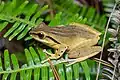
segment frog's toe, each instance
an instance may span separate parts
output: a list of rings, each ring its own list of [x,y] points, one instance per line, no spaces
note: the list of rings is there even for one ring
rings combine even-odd
[[[50,53],[49,53],[46,49],[43,49],[43,52],[50,56],[54,55]]]
[[[42,64],[48,61],[49,59],[49,58],[42,61],[41,62]]]
[[[53,54],[53,55],[46,59],[42,61],[41,62],[41,63],[45,63],[46,62],[50,59],[50,60],[57,59],[59,58],[57,57]]]
[[[51,54],[49,58],[50,59],[59,59],[61,57],[55,54]]]

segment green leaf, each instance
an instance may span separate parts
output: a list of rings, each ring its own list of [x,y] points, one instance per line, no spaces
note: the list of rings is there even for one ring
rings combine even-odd
[[[84,62],[81,62],[81,65],[85,73],[86,80],[91,80],[90,77],[90,70],[88,65],[86,61],[82,61]]]
[[[51,80],[55,80],[54,73],[53,75],[53,71],[50,67],[49,69],[49,79]]]
[[[11,70],[10,61],[8,50],[5,50],[4,53],[4,64],[5,68],[7,71]]]
[[[66,79],[65,76],[65,72],[63,64],[59,64],[57,65],[56,65],[60,78],[60,80],[65,80]]]
[[[73,78],[73,73],[72,69],[73,71],[72,66],[68,66],[70,67],[66,67],[66,74],[67,80],[72,80]]]
[[[46,9],[49,7],[46,5],[40,8],[37,7],[39,7],[38,4],[30,3],[28,2],[30,1],[25,1],[20,3],[20,5],[16,5],[18,1],[14,0],[11,2],[9,2],[4,5],[3,1],[0,6],[1,6],[0,18],[1,22],[0,27],[1,25],[0,30],[1,32],[5,27],[6,29],[6,25],[8,24],[12,24],[14,25],[10,25],[8,30],[5,34],[4,37],[8,37],[9,39],[10,40],[11,40],[17,36],[17,40],[19,40],[25,37],[31,28],[35,27],[43,21],[44,20],[40,17],[43,12],[47,10]]]
[[[3,22],[5,23],[0,23],[0,31],[1,31],[7,26],[8,22]]]
[[[60,23],[62,12],[61,12],[57,14],[56,14],[55,18],[49,23],[49,26],[53,26],[60,25]]]
[[[36,68],[35,70],[34,68],[34,80],[39,80],[41,74],[40,73],[40,68]]]
[[[27,60],[28,64],[30,65],[34,65],[34,63],[31,55],[29,51],[27,50],[29,49],[25,49],[25,53]]]
[[[80,69],[79,63],[77,63],[73,65],[73,72],[74,74],[73,75],[75,80],[79,80],[79,67]]]
[[[43,67],[42,69],[41,67],[41,80],[48,80],[48,72],[49,72],[47,67]]]
[[[4,37],[6,37],[12,33],[20,24],[21,23],[17,22],[11,27],[13,28],[11,28],[5,33]]]
[[[0,72],[4,70],[3,69],[1,57],[0,58]]]
[[[19,69],[19,66],[18,61],[15,55],[13,54],[12,53],[11,57],[13,65],[13,69],[15,70]],[[15,72],[11,74],[11,76],[10,80],[16,80],[16,78],[17,72]]]
[[[35,63],[36,64],[40,64],[40,59],[35,50],[31,47],[29,49],[33,59]]]
[[[2,1],[0,5],[0,12],[3,10],[4,6],[5,5],[3,1]]]

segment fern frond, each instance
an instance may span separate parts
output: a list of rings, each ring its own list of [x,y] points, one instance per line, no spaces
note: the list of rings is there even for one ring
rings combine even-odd
[[[103,8],[106,15],[109,16],[111,12],[113,7],[114,7],[115,3],[116,0],[102,0]]]
[[[27,34],[29,30],[37,25],[44,20],[41,18],[40,17],[41,14],[46,10],[48,6],[41,7],[39,11],[38,8],[37,10],[38,6],[37,4],[28,3],[30,2],[26,1],[22,3],[18,6],[16,4],[16,0],[11,1],[13,2],[9,2],[5,4],[4,3],[4,2],[1,3],[0,8],[1,8],[0,11],[0,26],[1,24],[0,31],[1,31],[10,23],[12,24],[12,28],[11,26],[10,29],[5,33],[4,37],[8,37],[9,35],[9,40],[11,40],[15,37],[17,36],[17,40],[19,40],[23,38]]]
[[[80,23],[87,24],[87,18],[84,18],[79,15],[80,14],[75,14],[71,16],[67,16],[67,17],[63,15],[65,15],[65,14],[61,12],[57,14],[56,14],[55,18],[52,20],[51,21],[49,24],[49,26],[54,26],[64,24],[64,25],[74,22]],[[89,76],[89,80],[90,79],[89,75],[90,77],[89,67],[86,67],[89,66],[85,63],[87,62],[81,63],[81,64],[86,66],[83,66],[82,67],[86,73],[85,72],[86,80]],[[98,24],[102,26],[104,29],[105,23],[101,23],[105,20],[106,20],[105,16],[102,16],[100,20],[97,22],[101,22],[100,23],[96,23],[96,25]],[[70,76],[75,75],[71,73],[73,72],[70,72],[66,75],[68,76],[72,75]],[[72,77],[68,77],[68,80],[71,79],[72,79]],[[64,16],[64,20],[63,19]],[[97,21],[96,19],[95,21]],[[96,28],[96,26],[94,27]],[[92,22],[91,21],[91,23],[92,23]],[[94,23],[94,25],[95,25],[95,24]],[[98,29],[98,28],[97,27],[97,29]],[[71,71],[71,68],[70,69]],[[87,71],[86,72],[86,70],[87,70]]]
[[[63,13],[62,18],[62,19],[63,22],[68,20],[65,18],[70,17],[71,17],[76,14],[80,14],[78,15],[83,18],[87,18],[87,22],[86,23],[90,25],[94,25],[96,27],[101,31],[104,31],[104,28],[107,21],[107,19],[105,15],[101,15],[97,13],[96,12],[95,8],[84,6],[80,7],[82,6],[77,5],[74,1],[75,0],[69,0],[63,1],[65,0],[61,0],[57,1],[59,0],[55,0],[51,3],[53,3],[53,6],[52,6],[54,10],[56,10],[58,12],[62,12]]]
[[[93,27],[102,33],[101,38],[101,40],[99,42],[100,45],[102,43],[102,39],[104,34],[104,28],[106,24],[107,20],[106,16],[104,15],[102,15],[96,14],[93,8],[89,8],[88,11],[87,11],[86,9],[87,12],[85,16],[84,14],[84,17],[80,15],[82,14],[78,14],[68,15],[66,13],[60,12],[57,14],[56,13],[54,20],[53,18],[49,24],[49,26],[64,25],[69,24],[73,22],[74,22],[90,25],[92,27]],[[106,44],[108,41],[108,36],[110,35],[107,35]],[[95,16],[91,18],[91,17],[88,16]],[[91,11],[89,11],[89,10],[93,10]]]
[[[108,49],[108,50],[110,54],[111,54],[113,55],[108,57],[108,61],[112,62],[110,63],[113,64],[114,68],[114,69],[109,68],[105,67],[103,72],[107,74],[103,74],[103,75],[107,75],[105,76],[113,80],[119,80],[120,77],[119,76],[120,73],[119,66],[120,68],[119,63],[120,51],[119,50],[120,44],[119,40],[120,42],[119,38],[120,40],[119,35],[119,26],[120,24],[119,15],[120,17],[119,12],[120,14],[119,7],[119,3],[120,5],[119,1],[117,4],[116,2],[116,7],[114,11],[111,19],[112,27],[107,30],[112,34],[112,37],[108,39],[112,42],[111,47],[113,47]]]
[[[0,75],[2,80],[8,80],[6,79],[13,80],[19,79],[24,80],[32,80],[34,77],[34,80],[43,80],[50,79],[54,80],[54,76],[52,70],[48,67],[50,66],[49,63],[47,63],[41,64],[41,61],[46,59],[45,55],[42,50],[41,48],[37,47],[38,48],[29,47],[29,49],[25,49],[24,52],[25,50],[25,54],[27,62],[27,63],[20,65],[19,66],[19,62],[14,54],[10,55],[9,54],[8,50],[5,50],[4,53],[4,58],[3,60],[1,56],[0,59]],[[79,79],[84,77],[82,77],[84,74],[83,69],[81,67],[80,63],[77,63],[71,66],[66,67],[65,64],[66,64],[65,61],[57,60],[52,60],[52,62],[56,67],[58,71],[60,78],[62,80]],[[90,71],[92,70],[91,75],[95,75],[95,72],[94,74],[93,69],[90,70]],[[82,64],[85,68],[84,62],[82,62]],[[89,74],[88,72],[87,74]],[[87,75],[86,77],[88,77]]]
[[[18,6],[15,5],[15,0],[12,2],[10,2],[7,4],[2,3],[0,9],[1,10],[0,15],[0,19],[1,21],[0,26],[0,31],[2,31],[9,23],[13,25],[12,26],[5,34],[4,37],[9,37],[9,40],[11,40],[15,37],[17,37],[17,40],[19,40],[26,36],[26,35],[30,29],[38,25],[44,19],[42,19],[40,14],[42,14],[47,8],[47,6],[41,7],[39,11],[38,6],[37,4],[28,3],[30,2],[26,1],[20,5]],[[52,71],[49,67],[49,63],[41,64],[41,60],[45,60],[45,56],[41,49],[37,48],[38,49],[31,47],[29,49],[25,49],[25,53],[27,62],[27,64],[22,64],[24,65],[20,66],[14,54],[11,55],[10,56],[12,57],[9,57],[8,51],[5,51],[4,55],[8,57],[5,57],[7,62],[5,62],[5,65],[3,63],[1,60],[0,65],[0,74],[5,75],[1,77],[3,78],[1,79],[7,79],[11,78],[11,80],[16,79],[16,76],[20,74],[20,79],[30,80],[34,78],[36,80],[41,80],[52,79],[54,80],[54,77]],[[49,26],[54,26],[64,24],[64,25],[68,24],[72,22],[76,22],[90,25],[90,26],[95,28],[101,32],[104,33],[104,29],[107,20],[105,15],[103,15],[97,14],[94,8],[89,8],[85,6],[81,7],[77,6],[71,2],[68,2],[70,0],[65,0],[67,1],[59,2],[61,3],[65,2],[65,3],[58,6],[59,8],[58,12],[55,16],[55,18],[50,21]],[[87,70],[91,72],[87,73],[84,74],[83,70],[80,64],[82,63],[77,63],[71,66],[67,67],[65,66],[65,62],[60,60],[52,60],[53,63],[56,67],[60,76],[60,79],[63,80],[77,79],[81,79],[83,80],[84,75],[87,76],[88,76],[92,79],[90,76],[91,75],[96,75],[95,71],[96,73],[95,66],[94,69],[89,68],[85,61],[83,64],[84,65],[85,65],[84,71]],[[14,9],[13,7],[8,7],[8,9],[4,11],[4,8],[5,10],[7,6],[10,6],[10,4],[13,5],[14,3]],[[62,8],[60,7],[64,7],[65,4],[67,8]],[[30,37],[28,37],[24,39],[28,39]],[[68,8],[69,6],[69,9],[65,9]],[[70,4],[66,5],[68,3]],[[9,10],[8,11],[8,12],[5,11]],[[16,62],[14,62],[15,59]],[[5,66],[6,65],[8,66],[5,67]],[[87,62],[89,65],[88,61]],[[12,64],[14,65],[9,65]],[[63,0],[59,0],[61,1]]]
[[[101,20],[105,20],[100,22],[104,23],[102,24],[105,24],[107,20],[105,16],[106,15],[102,15],[105,17],[101,17],[101,15],[97,13],[96,12],[95,8],[85,6],[85,4],[83,7],[79,6],[76,4],[75,4],[74,0],[69,0],[63,1],[65,0],[60,0],[59,2],[56,0],[54,0],[53,3],[53,8],[58,11],[62,11],[60,12],[64,13],[64,16],[71,16],[75,14],[79,14],[81,17],[86,18],[87,18],[89,24],[95,24],[93,22],[99,21],[96,23],[99,23],[100,18],[104,18]],[[104,26],[106,25],[103,25],[103,27]]]
[[[95,8],[85,6],[81,6],[83,7],[77,5],[74,1],[75,0],[72,0],[68,1],[70,0],[63,1],[65,0],[60,0],[59,2],[56,0],[53,1],[53,6],[52,6],[55,10],[60,12],[60,10],[63,14],[62,15],[61,21],[63,21],[62,24],[66,24],[64,23],[69,20],[67,19],[70,17],[72,17],[71,19],[74,23],[74,20],[78,21],[76,20],[81,19],[86,19],[86,20],[85,22],[87,23],[82,22],[84,23],[82,24],[86,24],[91,26],[93,27],[102,33],[101,38],[102,39],[104,34],[106,22],[107,22],[107,18],[105,14],[101,15],[96,12]],[[107,34],[107,37],[105,45],[106,44],[108,43],[108,38],[110,35],[111,34]],[[102,42],[102,40],[100,40],[99,43],[100,45]],[[75,16],[73,17],[73,15],[76,15],[76,18]],[[79,17],[79,18],[77,17],[78,15]]]
[[[35,80],[39,80],[40,74],[40,68],[43,67],[49,66],[49,65],[48,63],[43,65],[43,64],[40,63],[40,59],[39,54],[36,54],[36,50],[35,52],[34,48],[30,47],[28,51],[28,49],[25,49],[25,53],[27,61],[27,64],[22,65],[20,69],[18,61],[15,55],[13,54],[10,56],[7,49],[6,51],[5,49],[4,56],[4,61],[3,63],[0,57],[0,74],[3,74],[2,79],[4,80],[8,79],[13,80],[15,80],[18,73],[20,74],[20,79],[31,80],[32,72],[33,69],[34,73],[33,75]],[[39,50],[41,55],[41,51],[39,49],[38,53],[39,52]],[[44,72],[41,73],[44,75]],[[44,68],[43,69],[44,71]]]

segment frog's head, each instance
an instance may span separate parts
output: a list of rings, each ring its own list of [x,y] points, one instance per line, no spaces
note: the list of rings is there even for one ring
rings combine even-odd
[[[44,44],[49,45],[47,46],[51,46],[57,43],[58,43],[52,36],[50,32],[49,34],[49,28],[45,23],[41,23],[38,27],[32,29],[29,33],[32,37],[33,38],[38,41],[43,43]]]

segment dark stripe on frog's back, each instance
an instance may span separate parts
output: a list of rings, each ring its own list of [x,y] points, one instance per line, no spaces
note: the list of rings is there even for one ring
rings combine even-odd
[[[92,38],[96,35],[92,33],[87,31],[87,30],[84,29],[80,27],[69,26],[67,27],[51,27],[53,28],[49,27],[49,29],[45,30],[44,28],[44,31],[50,33],[60,36],[65,37],[78,36],[85,38]]]

